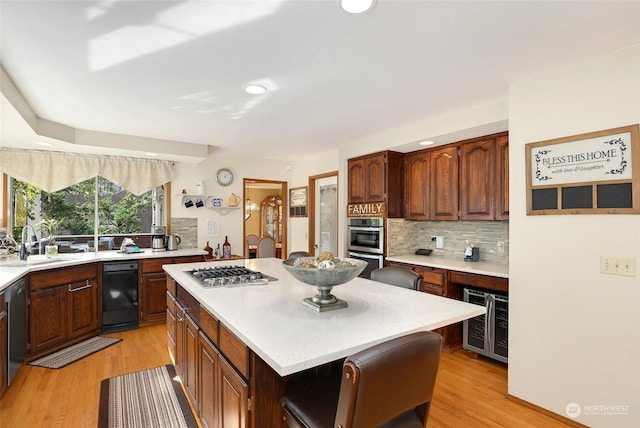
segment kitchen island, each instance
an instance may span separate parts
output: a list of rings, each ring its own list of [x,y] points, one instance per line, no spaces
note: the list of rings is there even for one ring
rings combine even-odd
[[[349,304],[347,308],[324,312],[316,312],[303,304],[303,299],[317,293],[316,289],[293,278],[282,266],[282,259],[260,259],[238,260],[234,264],[275,277],[278,280],[262,285],[206,288],[187,271],[195,268],[208,267],[211,263],[198,263],[162,266],[176,284],[178,303],[181,295],[194,300],[200,308],[186,312],[194,315],[198,310],[218,322],[219,328],[210,330],[220,336],[207,338],[214,344],[222,342],[223,332],[230,332],[241,346],[245,346],[249,362],[248,367],[235,367],[238,375],[245,381],[252,409],[245,427],[277,426],[281,423],[278,398],[289,378],[297,373],[335,361],[378,343],[417,331],[437,329],[485,313],[485,308],[458,301],[359,278],[334,288],[332,293]],[[221,346],[218,351],[223,359],[232,359]],[[192,337],[192,332],[181,337]],[[194,391],[199,391],[195,385],[191,385]]]

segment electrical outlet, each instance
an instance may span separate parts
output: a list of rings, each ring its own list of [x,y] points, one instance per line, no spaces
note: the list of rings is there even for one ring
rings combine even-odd
[[[498,241],[497,244],[498,253],[504,253],[504,241]]]
[[[618,275],[634,277],[636,276],[636,262],[635,258],[618,257],[610,256],[600,256],[600,272],[606,274]]]

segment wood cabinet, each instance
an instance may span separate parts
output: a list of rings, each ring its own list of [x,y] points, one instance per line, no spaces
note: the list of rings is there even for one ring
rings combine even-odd
[[[101,313],[98,309],[99,284],[97,278],[97,264],[92,264],[71,268],[65,268],[32,274],[29,299],[30,333],[28,345],[28,359],[33,359],[40,355],[69,345],[82,340],[98,333]]]
[[[7,371],[8,365],[7,342],[8,337],[7,334],[7,313],[5,309],[5,300],[4,293],[0,293],[0,396],[6,390],[7,384]]]
[[[508,220],[509,209],[508,168],[508,135],[501,135],[461,144],[460,173],[460,202],[461,220]]]
[[[412,220],[508,220],[509,213],[508,134],[503,133],[460,142],[442,148],[412,152],[405,155],[405,202],[404,219]]]
[[[201,330],[199,345],[199,365],[200,391],[200,409],[199,413],[201,426],[208,428],[217,428],[220,426],[219,395],[219,354],[215,346]]]
[[[199,419],[202,426],[220,428],[252,426],[249,418],[250,404],[250,389],[248,381],[250,377],[249,348],[209,313],[185,290],[169,278],[167,282],[167,334],[169,351],[174,353],[174,365]]]
[[[432,151],[430,164],[431,168],[430,198],[431,204],[430,215],[430,219],[438,221],[445,220],[458,220],[458,150],[457,146],[453,146]]]
[[[457,146],[450,146],[443,149],[413,152],[405,156],[405,220],[458,220],[458,159]]]
[[[356,204],[386,202],[386,217],[403,217],[404,203],[404,181],[403,164],[404,154],[390,151],[385,151],[348,160],[348,204]]]
[[[448,271],[444,269],[420,266],[406,264],[393,262],[387,262],[387,266],[401,266],[412,270],[421,275],[423,279],[422,292],[428,293],[458,300],[462,300],[462,296],[461,289],[450,284],[448,280]],[[433,331],[443,336],[443,349],[447,352],[452,352],[462,347],[462,323],[460,322]]]
[[[142,326],[165,323],[166,319],[166,314],[167,308],[166,301],[167,277],[162,268],[164,264],[204,262],[204,255],[197,256],[171,257],[141,260],[140,262],[139,285],[139,325]]]
[[[404,218],[408,220],[428,220],[430,217],[430,164],[431,154],[427,151],[420,151],[405,155],[405,205]]]
[[[503,135],[496,138],[496,165],[495,169],[496,173],[496,182],[495,203],[496,201],[495,216],[496,220],[509,220],[509,156],[508,135]]]

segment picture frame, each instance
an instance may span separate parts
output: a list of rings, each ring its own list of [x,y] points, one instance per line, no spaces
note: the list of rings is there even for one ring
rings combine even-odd
[[[289,217],[307,217],[308,189],[307,185],[302,187],[291,188],[289,192]]]
[[[527,215],[570,214],[640,214],[640,147],[639,134],[640,124],[526,144]]]

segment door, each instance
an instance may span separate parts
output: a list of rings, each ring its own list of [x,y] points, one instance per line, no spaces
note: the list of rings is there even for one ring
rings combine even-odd
[[[98,301],[97,283],[95,278],[81,282],[72,283],[67,286],[67,315],[69,338],[75,338],[90,333],[98,329],[98,311],[97,307]]]
[[[317,256],[324,251],[329,251],[336,255],[338,254],[337,225],[338,194],[337,193],[337,174],[326,176],[310,177],[310,182],[313,178],[313,186],[314,192],[313,203],[313,222],[314,228],[312,236],[314,237],[312,253]]]

